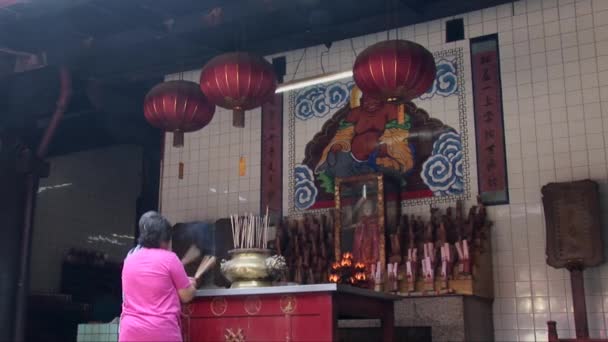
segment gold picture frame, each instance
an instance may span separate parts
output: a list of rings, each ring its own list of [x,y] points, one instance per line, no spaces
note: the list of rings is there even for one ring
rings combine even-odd
[[[355,260],[369,264],[373,257],[374,264],[380,261],[382,269],[386,269],[386,253],[384,191],[383,175],[378,173],[340,178],[335,178],[335,205],[334,250],[337,260],[341,258],[343,252],[353,252]],[[359,240],[359,248],[356,248]],[[362,244],[372,244],[366,246]],[[363,234],[364,238],[360,238]]]

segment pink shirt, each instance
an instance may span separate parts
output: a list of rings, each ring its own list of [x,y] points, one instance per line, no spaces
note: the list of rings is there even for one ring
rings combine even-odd
[[[124,262],[122,274],[123,302],[120,324],[119,342],[146,341],[181,342],[182,338],[179,320],[181,307],[177,290],[190,287],[190,282],[182,265],[176,254],[168,250],[143,248],[136,253],[128,257]]]

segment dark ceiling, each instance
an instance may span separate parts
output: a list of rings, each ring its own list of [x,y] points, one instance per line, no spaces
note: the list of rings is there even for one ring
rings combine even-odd
[[[226,51],[245,50],[264,55],[322,44],[397,27],[455,15],[512,1],[507,0],[116,0],[0,0],[0,128],[19,133],[29,145],[35,146],[48,125],[50,116],[55,108],[59,85],[57,66],[67,65],[72,73],[73,97],[50,147],[50,154],[61,154],[113,144],[135,144],[149,147],[158,152],[160,132],[144,122],[142,103],[146,92],[166,74],[201,67],[209,58]],[[35,64],[46,56],[47,67],[25,72],[15,72],[15,66]]]
[[[0,0],[0,50],[10,50],[31,53],[46,53],[48,65],[66,64],[85,78],[107,80],[134,80],[155,77],[168,73],[202,66],[207,59],[222,52],[239,49],[267,54],[319,44],[384,30],[389,27],[396,27],[454,15],[512,1],[506,0],[218,0]]]

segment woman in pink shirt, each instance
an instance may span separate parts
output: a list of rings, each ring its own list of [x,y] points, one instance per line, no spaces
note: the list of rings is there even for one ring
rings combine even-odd
[[[123,302],[120,324],[119,341],[124,342],[146,341],[181,342],[182,338],[180,326],[180,302],[185,303],[192,300],[196,291],[194,279],[188,278],[184,269],[176,254],[169,250],[171,238],[171,225],[160,213],[146,218],[140,233],[139,243],[142,248],[136,253],[125,259],[122,274]]]

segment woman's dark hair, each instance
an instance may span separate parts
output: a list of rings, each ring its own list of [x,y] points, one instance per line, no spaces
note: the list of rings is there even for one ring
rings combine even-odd
[[[139,221],[138,224],[139,232],[140,236],[142,234],[144,230],[144,226],[147,221],[152,217],[159,216],[163,216],[158,213],[159,212],[153,211],[148,211],[141,216]]]
[[[159,214],[155,215],[150,215],[144,218],[140,219],[141,230],[140,232],[139,243],[142,247],[149,248],[159,248],[163,242],[169,242],[171,239],[171,225],[166,218]]]

